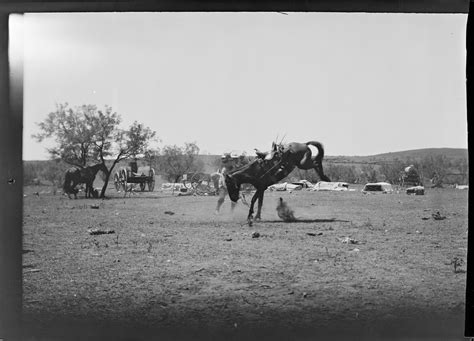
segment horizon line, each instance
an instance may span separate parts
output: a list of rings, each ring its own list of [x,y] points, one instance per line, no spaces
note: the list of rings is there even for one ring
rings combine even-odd
[[[468,151],[468,148],[458,147],[429,147],[425,148],[422,148],[402,150],[386,152],[379,153],[375,154],[355,155],[340,154],[336,155],[325,155],[325,158],[346,157],[372,157],[382,155],[400,153],[412,152],[416,151],[431,150],[439,150],[443,149],[458,150]],[[204,154],[200,153],[196,155],[205,156],[219,156],[223,153],[208,153]],[[51,161],[55,159],[22,159],[22,161]],[[107,160],[114,160],[114,158],[106,159]],[[248,156],[254,156],[253,154]],[[142,157],[138,159],[143,159]]]

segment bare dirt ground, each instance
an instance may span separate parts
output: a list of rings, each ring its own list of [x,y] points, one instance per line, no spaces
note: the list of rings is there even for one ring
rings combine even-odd
[[[109,187],[109,199],[72,200],[37,187],[25,187],[23,272],[24,324],[25,335],[36,340],[43,339],[168,339],[313,339],[318,336],[333,339],[463,339],[466,263],[454,270],[453,259],[467,260],[467,191],[451,189],[428,190],[425,196],[410,196],[403,193],[366,195],[359,192],[266,192],[261,221],[250,227],[246,225],[247,208],[240,203],[232,215],[227,199],[219,216],[213,215],[217,197],[196,196],[178,197],[156,191],[132,194],[131,198],[124,198]],[[286,223],[279,219],[275,209],[280,196],[294,209],[298,222]],[[112,232],[108,234],[92,235],[88,232],[92,228]],[[434,221],[432,214],[438,211],[447,219]],[[252,238],[253,231],[260,233],[258,238]],[[343,243],[347,236],[354,242]]]

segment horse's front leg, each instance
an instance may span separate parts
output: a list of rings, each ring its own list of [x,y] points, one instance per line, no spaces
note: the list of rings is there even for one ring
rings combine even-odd
[[[71,186],[69,190],[72,190],[74,194],[74,199],[77,199],[77,192],[75,186],[76,188],[77,184],[75,181],[73,181]]]
[[[88,184],[86,187],[86,191],[87,195],[88,198],[92,198],[93,197],[92,193],[93,191],[92,184]]]
[[[249,211],[248,218],[247,218],[249,226],[253,225],[252,224],[253,215],[254,211],[254,206],[255,202],[259,196],[259,190],[257,190],[255,194],[253,196],[251,200],[250,208]]]
[[[257,213],[255,217],[256,220],[261,220],[261,212],[263,204],[264,190],[262,190],[261,192],[260,190],[260,195],[258,197],[258,204]]]

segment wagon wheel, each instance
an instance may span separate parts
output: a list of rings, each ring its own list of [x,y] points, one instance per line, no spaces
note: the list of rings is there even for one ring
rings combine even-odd
[[[119,192],[121,188],[121,182],[118,174],[117,171],[114,175],[114,185],[117,192]]]
[[[204,195],[205,193],[205,189],[202,184],[200,184],[198,183],[194,188],[194,193],[198,195]]]
[[[197,195],[203,195],[211,193],[212,191],[210,184],[211,179],[207,176],[201,173],[197,173],[192,176],[191,181],[191,186],[193,187],[194,191]]]
[[[126,192],[127,186],[127,171],[124,169],[123,168],[120,172],[120,176],[122,185],[124,191]]]
[[[202,173],[196,173],[192,175],[190,181],[191,186],[194,192],[194,193],[199,194],[200,190],[198,188],[202,182]]]
[[[196,188],[203,180],[203,174],[201,173],[196,173],[194,174],[193,174],[190,180],[190,182],[193,188]]]
[[[155,172],[153,168],[151,168],[149,174],[150,179],[148,183],[148,188],[151,193],[154,189],[155,185]]]

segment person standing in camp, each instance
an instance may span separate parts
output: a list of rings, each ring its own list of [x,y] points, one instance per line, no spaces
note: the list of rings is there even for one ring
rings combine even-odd
[[[220,209],[225,200],[228,193],[225,182],[225,174],[226,174],[244,166],[250,162],[249,158],[246,156],[245,152],[241,153],[234,151],[231,153],[224,153],[221,157],[221,164],[222,166],[218,172],[214,173],[215,179],[214,183],[218,185],[216,191],[219,197],[217,203],[215,214],[219,214]],[[248,206],[248,204],[243,193],[240,193],[240,198],[244,204]],[[236,203],[231,201],[231,210],[233,211],[235,207]]]
[[[226,153],[221,156],[221,162],[222,166],[217,173],[219,174],[218,183],[218,199],[215,214],[219,214],[221,206],[222,206],[228,193],[225,182],[225,175],[235,169],[234,160],[229,153]],[[233,211],[237,202],[231,202],[231,210]]]

